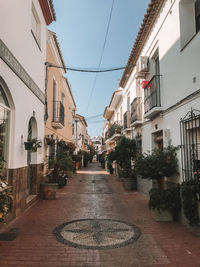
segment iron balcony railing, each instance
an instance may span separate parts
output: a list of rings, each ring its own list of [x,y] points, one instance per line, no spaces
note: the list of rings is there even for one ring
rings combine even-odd
[[[144,112],[146,113],[150,110],[155,107],[159,107],[161,106],[160,95],[160,76],[162,75],[154,75],[147,85],[145,86],[144,91]]]
[[[122,130],[122,125],[121,121],[116,121],[116,123],[115,121],[107,131],[105,135],[105,138],[106,140],[110,138],[116,134],[121,134]]]
[[[124,114],[123,119],[123,128],[124,130],[130,127],[130,111],[126,111]]]
[[[53,115],[52,122],[54,122],[61,123],[64,127],[64,114],[65,112],[64,107],[61,101],[53,101]]]
[[[192,180],[199,180],[200,178],[200,111],[195,109],[191,109],[180,121],[180,125],[181,145],[181,151],[182,171],[182,175],[183,181]]]
[[[141,121],[142,119],[142,112],[141,99],[140,97],[136,97],[131,104],[131,123],[134,123],[136,121]]]

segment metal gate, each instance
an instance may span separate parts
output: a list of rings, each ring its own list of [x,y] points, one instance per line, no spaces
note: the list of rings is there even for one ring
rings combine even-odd
[[[182,167],[183,181],[191,180],[192,179],[199,178],[200,176],[200,111],[191,108],[191,111],[188,112],[185,116],[185,117],[180,120],[180,124],[181,144],[181,153]]]

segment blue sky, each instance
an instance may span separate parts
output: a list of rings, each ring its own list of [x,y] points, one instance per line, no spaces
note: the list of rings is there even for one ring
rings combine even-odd
[[[85,67],[97,68],[99,64],[112,4],[112,0],[54,0],[54,4],[57,17],[57,21],[53,23],[49,28],[57,33],[63,56],[66,66],[87,68]],[[110,68],[114,67],[125,66],[132,48],[148,4],[151,0],[115,0],[113,10],[112,17],[102,61],[101,68],[105,67]],[[88,118],[96,115],[103,114],[106,105],[108,105],[113,91],[117,88],[122,75],[123,71],[110,72],[98,74],[96,83],[91,97],[91,92],[94,84],[95,74],[87,73],[83,73],[68,71],[66,75],[71,86],[73,95],[75,99],[77,107],[77,113],[85,116],[88,124],[88,131],[91,136],[101,135],[103,123],[103,115],[94,119]]]

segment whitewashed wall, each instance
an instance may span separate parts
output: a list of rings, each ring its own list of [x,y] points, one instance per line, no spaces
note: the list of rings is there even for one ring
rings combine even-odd
[[[44,65],[46,56],[46,26],[41,9],[37,0],[33,1],[41,23],[41,51],[39,48],[31,32],[31,20],[32,0],[26,0],[17,1],[9,0],[0,0],[0,18],[2,27],[0,27],[0,37],[7,47],[27,72],[43,93],[44,93],[45,74],[45,69]],[[27,153],[24,149],[23,141],[26,141],[28,132],[28,123],[34,112],[37,123],[38,133],[38,138],[43,140],[44,134],[44,105],[27,87],[9,67],[0,59],[0,75],[4,80],[8,87],[13,100],[14,106],[12,112],[9,142],[9,151],[8,168],[17,168],[27,166]],[[39,149],[37,156],[33,154],[32,163],[39,163],[43,162],[43,149]]]
[[[171,141],[173,145],[177,146],[181,144],[180,135],[180,119],[185,116],[188,111],[192,108],[200,110],[200,100],[199,96],[183,103],[178,105],[179,102],[196,91],[200,89],[200,33],[199,31],[184,48],[181,34],[180,19],[187,19],[180,17],[179,6],[180,0],[165,1],[165,3],[153,27],[140,55],[143,56],[152,57],[157,49],[159,50],[160,69],[161,79],[160,84],[161,100],[161,104],[163,108],[163,114],[154,119],[150,120],[144,119],[144,122],[141,128],[142,132],[142,148],[143,152],[151,151],[154,146],[151,134],[157,131],[168,129]],[[130,76],[128,81],[124,89],[123,113],[126,113],[126,96],[130,90],[130,102],[132,102],[136,95],[135,68]],[[138,185],[141,192],[147,194],[151,184],[150,182],[140,180]],[[181,173],[181,160],[180,149],[178,155]],[[144,93],[142,88],[140,91],[144,103]],[[166,110],[174,105],[177,107],[166,112]],[[135,136],[138,129],[133,128]],[[146,79],[149,80],[150,76]]]

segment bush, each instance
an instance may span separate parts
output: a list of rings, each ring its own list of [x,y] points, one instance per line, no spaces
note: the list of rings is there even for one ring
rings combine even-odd
[[[106,169],[105,168],[105,152],[99,155],[99,161],[101,164],[102,168]]]
[[[150,197],[149,204],[149,208],[161,210],[162,209],[166,210],[167,209],[171,211],[174,217],[176,217],[180,211],[181,207],[180,189],[180,185],[178,185],[169,189],[161,190],[156,188],[152,188],[149,192]]]
[[[181,185],[181,194],[183,202],[183,209],[185,216],[187,219],[190,225],[193,226],[198,225],[200,221],[200,214],[198,214],[198,201],[200,201],[200,181],[196,179],[197,180],[192,180],[183,182]]]
[[[165,176],[169,177],[173,175],[178,174],[178,160],[176,156],[177,147],[169,146],[168,147],[163,149],[164,150],[158,149],[154,149],[151,154],[140,154],[136,159],[135,163],[135,167],[136,173],[140,175],[144,179],[153,179],[158,180]]]
[[[131,165],[131,161],[135,159],[137,152],[136,143],[134,139],[130,139],[125,137],[126,136],[122,136],[119,143],[115,148],[115,150],[111,151],[108,155],[108,162],[111,162],[116,161],[117,163],[120,167],[121,171],[121,175],[128,178],[128,177],[132,178],[136,176],[133,173],[133,168]]]

